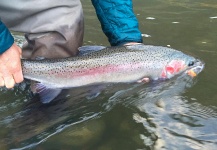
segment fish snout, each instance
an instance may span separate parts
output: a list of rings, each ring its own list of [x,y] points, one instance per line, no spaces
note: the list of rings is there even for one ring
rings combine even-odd
[[[194,64],[191,68],[187,70],[187,74],[192,77],[195,77],[196,76],[204,69],[205,63],[197,59]]]

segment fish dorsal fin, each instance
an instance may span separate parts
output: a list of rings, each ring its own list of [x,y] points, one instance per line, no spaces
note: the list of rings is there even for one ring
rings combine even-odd
[[[83,46],[78,48],[79,52],[79,55],[85,55],[89,53],[101,50],[107,47],[103,46]]]
[[[47,59],[45,57],[41,56],[37,56],[36,55],[35,60],[42,60]]]
[[[38,94],[39,94],[40,100],[43,104],[45,104],[49,103],[54,99],[61,93],[62,89],[60,89],[50,88],[43,84],[38,82],[32,82],[31,88],[33,92],[33,93]]]

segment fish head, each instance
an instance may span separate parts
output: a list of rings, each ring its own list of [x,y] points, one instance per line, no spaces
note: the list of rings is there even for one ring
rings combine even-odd
[[[172,57],[171,58],[163,69],[162,73],[161,74],[161,78],[164,78],[169,79],[177,75],[184,73],[192,77],[194,77],[198,75],[203,69],[204,67],[204,63],[200,60],[185,54],[180,52],[181,53],[176,54]]]

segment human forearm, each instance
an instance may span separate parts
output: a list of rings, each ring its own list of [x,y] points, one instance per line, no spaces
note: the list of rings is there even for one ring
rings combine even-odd
[[[102,28],[104,32],[108,38],[111,45],[113,46],[118,45],[129,42],[142,42],[141,32],[139,30],[138,26],[138,22],[135,15],[134,14],[132,6],[132,0],[124,0],[120,1],[116,0],[92,0],[92,2],[96,10],[97,15],[99,20],[101,23]]]

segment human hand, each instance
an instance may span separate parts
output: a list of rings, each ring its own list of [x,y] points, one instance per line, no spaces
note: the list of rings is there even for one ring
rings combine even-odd
[[[21,66],[21,62],[20,58],[22,53],[21,48],[19,47],[14,43],[11,47],[2,54],[0,56],[0,86],[5,86],[8,88],[13,88],[15,84],[15,83],[19,83],[23,81],[23,76]]]

